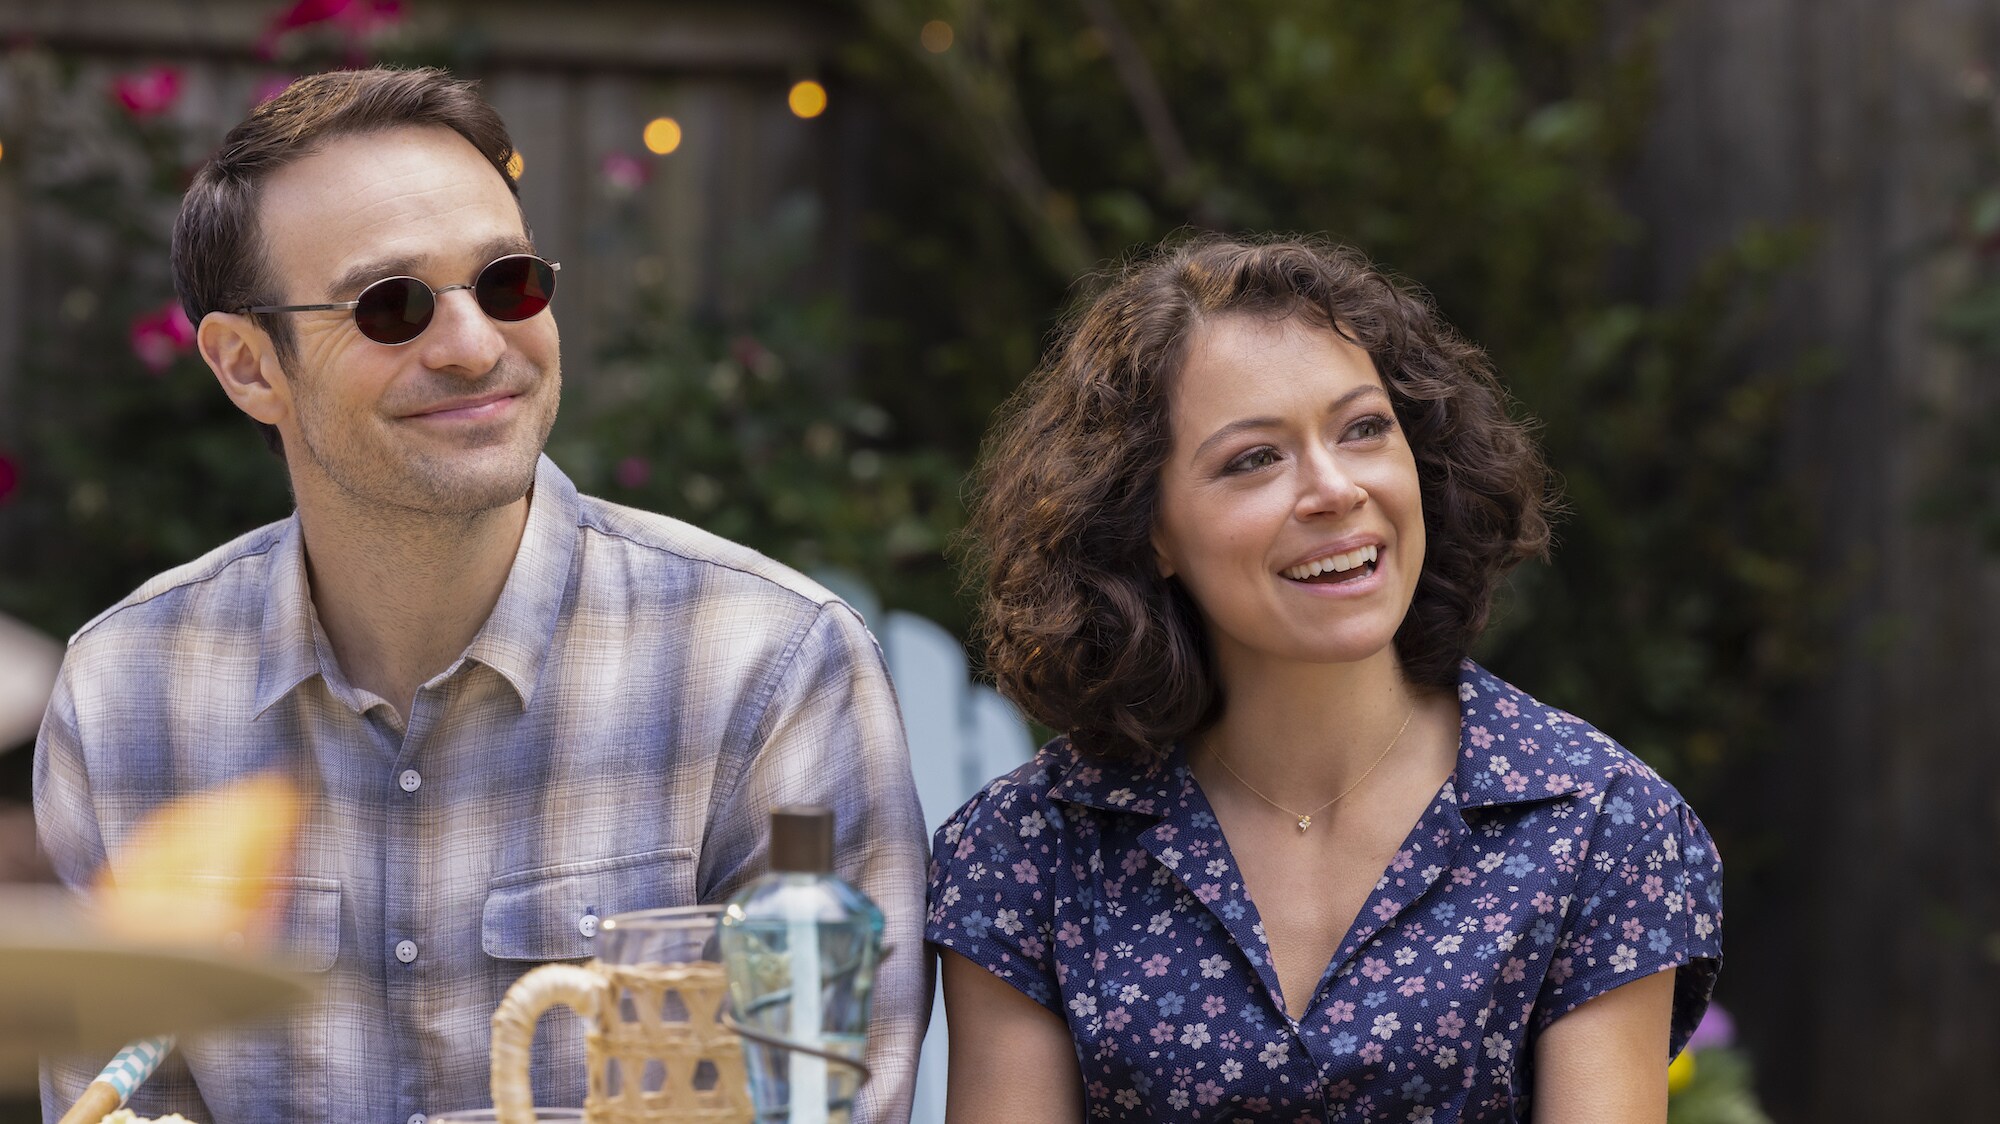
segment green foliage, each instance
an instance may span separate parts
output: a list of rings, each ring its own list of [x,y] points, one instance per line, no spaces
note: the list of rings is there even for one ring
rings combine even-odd
[[[1652,27],[1640,26],[1624,50],[1607,50],[1606,7],[1597,0],[1369,3],[1282,0],[1046,3],[1033,0],[855,0],[872,33],[847,60],[896,118],[895,141],[881,152],[861,387],[889,404],[900,434],[963,457],[997,405],[1031,367],[1059,310],[1093,287],[1068,288],[1078,273],[1190,228],[1332,233],[1427,288],[1452,323],[1487,348],[1526,412],[1540,419],[1547,453],[1566,484],[1568,510],[1553,565],[1522,570],[1481,653],[1506,675],[1603,725],[1681,783],[1699,791],[1730,754],[1765,742],[1771,698],[1806,668],[1824,606],[1802,573],[1808,534],[1774,456],[1779,419],[1811,371],[1759,369],[1744,358],[1766,287],[1799,252],[1797,232],[1753,232],[1711,264],[1691,290],[1665,299],[1618,292],[1616,266],[1643,247],[1643,235],[1618,202],[1619,175],[1645,121]],[[936,55],[920,47],[916,29],[933,17],[953,25],[953,46]],[[892,394],[913,381],[954,394]]]
[[[36,244],[36,286],[30,293],[25,354],[12,385],[20,409],[19,487],[1,510],[10,557],[0,571],[0,609],[64,636],[155,572],[186,562],[232,536],[290,511],[285,474],[191,349],[172,346],[171,328],[155,333],[163,368],[152,371],[133,350],[133,323],[165,316],[174,295],[167,268],[167,236],[187,167],[202,149],[167,117],[136,117],[117,108],[102,87],[103,77],[64,61],[17,50],[7,63],[45,112],[7,120],[4,173],[47,228],[67,231],[65,239]]]
[[[1692,1076],[1686,1085],[1674,1091],[1669,1101],[1668,1124],[1771,1124],[1770,1118],[1764,1113],[1754,1092],[1750,1061],[1740,1050],[1729,1048],[1711,1048],[1694,1051]]]

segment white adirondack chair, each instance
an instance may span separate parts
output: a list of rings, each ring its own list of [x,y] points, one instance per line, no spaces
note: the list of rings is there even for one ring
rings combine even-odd
[[[911,765],[928,831],[934,833],[947,817],[990,780],[1019,766],[1033,756],[1032,732],[1013,706],[992,689],[971,681],[964,648],[950,632],[926,618],[902,611],[882,612],[879,601],[865,583],[847,573],[821,572],[813,576],[860,612],[880,641],[899,700],[911,754]],[[911,1120],[912,1124],[943,1124],[947,1041],[942,995],[938,992],[923,1045]]]

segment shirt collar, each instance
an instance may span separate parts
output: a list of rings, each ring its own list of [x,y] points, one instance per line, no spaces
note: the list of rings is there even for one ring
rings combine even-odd
[[[1462,663],[1456,690],[1461,714],[1460,747],[1452,785],[1460,810],[1549,800],[1578,790],[1576,771],[1566,760],[1564,747],[1573,739],[1587,736],[1593,729],[1573,715],[1545,706],[1468,659]],[[1192,781],[1180,744],[1158,762],[1150,765],[1076,754],[1050,792],[1051,799],[1126,813],[1164,817]]]
[[[527,522],[507,582],[492,612],[467,649],[464,658],[478,661],[495,670],[513,686],[524,708],[530,704],[557,630],[574,558],[582,507],[575,485],[544,455],[539,461]]]
[[[530,704],[558,624],[575,550],[582,503],[573,484],[545,455],[539,460],[522,537],[499,601],[451,672],[473,659],[498,672],[516,692],[524,708]],[[262,621],[255,718],[316,673],[336,682],[332,652],[320,628],[310,599],[299,516],[294,512],[269,555],[272,559]]]

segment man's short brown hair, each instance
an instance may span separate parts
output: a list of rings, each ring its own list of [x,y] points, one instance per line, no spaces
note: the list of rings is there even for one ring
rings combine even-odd
[[[227,134],[217,152],[197,171],[173,229],[171,258],[178,297],[189,319],[197,325],[207,313],[284,302],[269,271],[257,218],[262,186],[273,172],[309,155],[333,138],[409,126],[444,126],[457,132],[491,163],[518,201],[518,186],[506,170],[515,149],[500,117],[476,92],[476,83],[459,80],[437,68],[404,69],[376,68],[305,76],[259,107]],[[288,363],[295,357],[295,337],[287,316],[263,313],[256,319],[271,338],[281,360]],[[274,452],[283,451],[277,429],[259,422],[258,427]]]
[[[1169,398],[1192,336],[1203,322],[1225,314],[1297,319],[1340,334],[1369,352],[1416,458],[1427,545],[1418,587],[1393,641],[1405,672],[1415,682],[1446,687],[1487,620],[1495,589],[1509,568],[1546,548],[1549,474],[1524,424],[1509,418],[1505,396],[1481,351],[1455,333],[1424,298],[1388,278],[1353,249],[1321,241],[1244,241],[1206,237],[1161,250],[1126,267],[1061,333],[1042,365],[1016,394],[982,450],[965,544],[981,594],[977,629],[989,669],[1005,695],[1087,753],[1148,760],[1215,720],[1224,702],[1199,611],[1180,581],[1160,576],[1152,543],[1161,473],[1171,447]]]

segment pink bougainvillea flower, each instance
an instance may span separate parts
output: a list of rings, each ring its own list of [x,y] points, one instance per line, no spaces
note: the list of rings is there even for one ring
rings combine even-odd
[[[745,334],[734,338],[730,344],[731,356],[737,364],[747,369],[755,370],[768,361],[771,355],[761,342],[751,335]]]
[[[171,367],[176,359],[192,350],[195,340],[195,329],[178,302],[171,301],[159,308],[136,317],[130,325],[130,345],[134,353],[150,372],[157,375]]]
[[[294,33],[321,26],[334,28],[348,41],[350,48],[359,41],[399,23],[404,15],[401,0],[299,0],[274,17],[258,41],[258,54],[265,58],[275,57],[281,40]]]
[[[182,82],[181,71],[175,67],[162,65],[137,73],[121,75],[114,79],[112,85],[113,96],[126,111],[136,117],[152,117],[163,113],[171,107],[178,97]]]
[[[650,176],[650,169],[645,163],[624,152],[612,152],[605,155],[601,162],[601,171],[608,184],[618,192],[629,194],[645,184]]]
[[[650,463],[641,456],[634,455],[623,458],[617,465],[614,474],[616,482],[622,487],[629,489],[635,489],[643,486],[649,480],[651,471]]]
[[[1711,1003],[1687,1044],[1686,1049],[1690,1052],[1703,1049],[1728,1047],[1734,1042],[1735,1034],[1733,1019],[1721,1005]]]
[[[0,506],[8,503],[17,489],[20,477],[18,469],[13,459],[6,454],[0,452]]]

